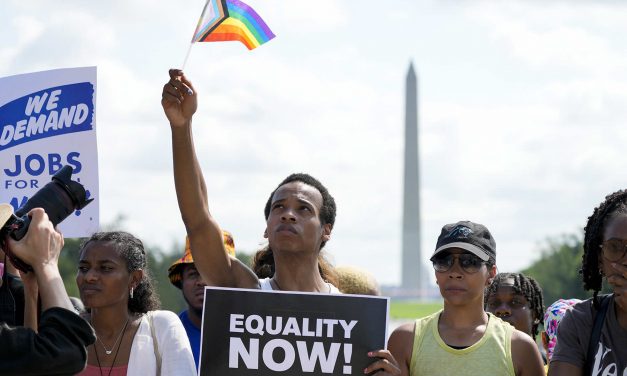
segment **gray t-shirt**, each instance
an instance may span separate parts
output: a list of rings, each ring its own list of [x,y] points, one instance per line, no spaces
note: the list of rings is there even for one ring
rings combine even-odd
[[[557,331],[557,343],[551,361],[562,361],[584,369],[584,365],[593,324],[592,298],[575,305],[572,310],[568,311],[559,325]],[[615,310],[614,298],[612,295],[605,320],[602,327],[599,346],[591,367],[592,375],[597,376],[620,376],[627,375],[627,328],[620,327]]]

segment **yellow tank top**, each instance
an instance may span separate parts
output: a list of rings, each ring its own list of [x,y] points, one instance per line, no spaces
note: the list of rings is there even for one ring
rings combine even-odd
[[[439,335],[438,326],[438,319],[442,311],[416,321],[415,333],[410,368],[410,376],[453,375],[471,376],[476,375],[515,375],[511,354],[511,338],[514,327],[489,313],[489,318],[486,330],[481,339],[469,347],[457,350],[445,344]]]

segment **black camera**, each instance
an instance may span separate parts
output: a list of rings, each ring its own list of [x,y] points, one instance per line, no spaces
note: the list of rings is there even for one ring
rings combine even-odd
[[[71,180],[73,169],[67,165],[62,168],[53,176],[51,181],[38,191],[21,207],[13,214],[5,222],[0,229],[0,242],[4,251],[9,257],[15,267],[24,272],[33,271],[32,267],[13,255],[12,255],[5,243],[6,236],[10,236],[16,240],[20,240],[27,232],[30,222],[29,211],[34,208],[40,207],[44,209],[48,216],[50,221],[56,226],[76,210],[83,208],[94,199],[87,199],[84,187],[79,183]]]

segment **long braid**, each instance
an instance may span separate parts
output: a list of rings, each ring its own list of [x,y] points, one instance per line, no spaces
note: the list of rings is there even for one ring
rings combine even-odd
[[[593,214],[589,217],[586,225],[584,229],[584,252],[582,258],[582,267],[580,271],[583,278],[583,287],[587,290],[593,290],[593,299],[594,305],[598,308],[599,302],[597,296],[602,287],[602,274],[599,268],[599,261],[600,249],[603,239],[603,232],[608,220],[619,214],[627,214],[627,190],[621,190],[608,195],[605,199],[598,207],[594,209]]]

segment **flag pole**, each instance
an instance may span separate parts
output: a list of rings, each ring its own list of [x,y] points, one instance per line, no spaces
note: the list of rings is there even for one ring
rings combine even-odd
[[[182,65],[181,70],[184,70],[187,62],[190,55],[191,50],[193,43],[194,42],[191,42],[187,51],[184,61]]]

